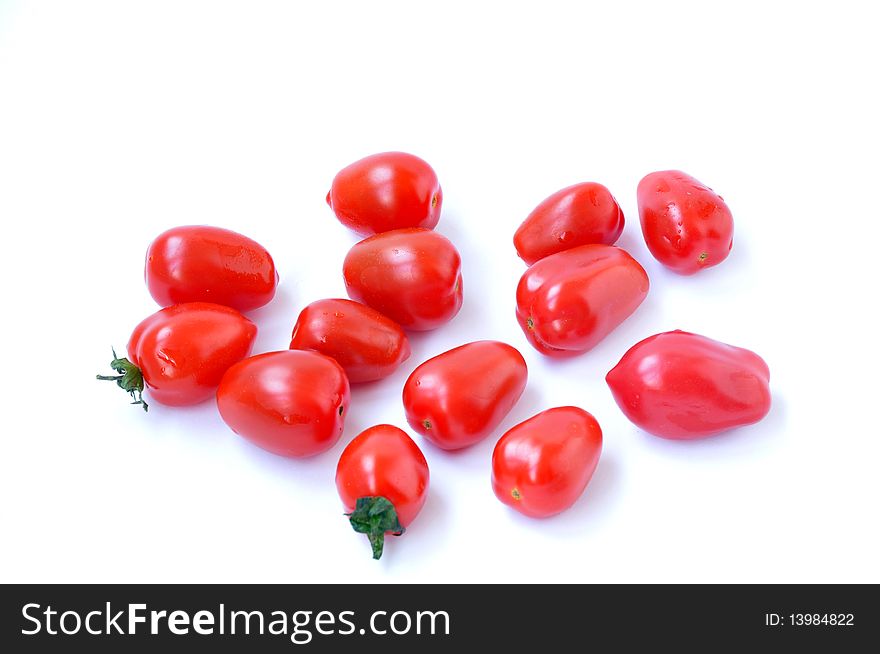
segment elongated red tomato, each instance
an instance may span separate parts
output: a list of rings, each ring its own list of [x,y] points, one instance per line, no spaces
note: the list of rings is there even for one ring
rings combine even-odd
[[[344,372],[336,361],[316,352],[288,350],[261,354],[246,359],[231,367],[224,376],[217,391],[217,404],[221,417],[232,430],[260,447],[276,454],[291,457],[308,457],[324,452],[336,444],[342,433],[350,399],[349,384]]]
[[[434,228],[439,220],[442,203],[442,191],[434,170],[423,160],[413,155],[401,152],[387,152],[369,156],[355,162],[344,168],[336,175],[326,199],[328,204],[342,223],[351,229],[364,236],[391,230],[410,227]]]
[[[620,361],[606,376],[606,380],[619,407],[632,422],[649,433],[669,439],[694,439],[713,435],[735,427],[754,423],[762,419],[770,410],[769,369],[763,359],[753,352],[692,333],[677,330],[654,335],[638,343],[628,350]]]
[[[352,299],[365,303],[393,320],[406,329],[421,331],[434,329],[451,320],[460,310],[463,296],[460,255],[451,242],[432,230],[415,228],[389,231],[368,238],[354,245],[345,258],[343,271],[347,292]]]
[[[351,383],[374,381],[390,376],[410,355],[411,351],[407,337],[399,325],[376,310],[360,303],[345,299],[324,299],[312,303],[303,309],[293,329],[290,349],[314,350],[334,359],[342,366]]]
[[[416,444],[405,432],[391,425],[381,424],[367,429],[350,442],[341,455],[336,472],[336,484],[338,492],[354,530],[367,535],[371,544],[374,559],[379,559],[383,552],[385,534],[401,535],[419,513],[426,499],[429,485],[429,469],[424,456]]]
[[[249,320],[232,308],[215,304],[198,302],[181,304],[165,308],[149,316],[135,327],[127,345],[129,359],[117,357],[115,352],[111,366],[119,374],[115,376],[98,376],[99,379],[116,381],[118,385],[132,395],[133,403],[148,408],[141,395],[145,389],[149,391],[151,398],[162,404],[174,406],[194,405],[212,397],[223,375],[229,367],[250,354],[258,328]]]
[[[653,256],[663,265],[680,274],[689,275],[718,264],[728,257],[733,243],[733,221],[731,213],[723,199],[711,189],[686,173],[674,170],[651,173],[643,178],[638,186],[638,203],[641,225],[646,243]]]
[[[517,320],[530,343],[541,353],[552,356],[570,356],[583,353],[593,347],[635,311],[647,295],[650,281],[641,265],[626,252],[618,247],[596,244],[581,246],[551,255],[538,261],[523,274],[517,288]]]
[[[232,307],[240,311],[248,311],[267,304],[274,296],[278,279],[273,259],[264,247],[247,237],[233,231],[216,227],[200,225],[175,227],[159,235],[148,248],[145,266],[145,278],[150,294],[161,306],[194,301],[212,302]]]
[[[495,447],[492,460],[492,483],[494,492],[500,501],[529,517],[547,517],[557,514],[573,505],[581,495],[589,482],[598,463],[602,447],[602,434],[600,426],[592,415],[577,407],[566,406],[546,410],[515,426],[503,435]]]
[[[402,394],[407,419],[411,427],[434,444],[444,449],[458,449],[474,444],[491,434],[518,401],[524,390],[528,376],[526,363],[519,351],[507,344],[496,341],[478,341],[460,346],[429,359],[416,368],[405,383]]]
[[[621,235],[625,222],[623,213],[615,199],[606,187],[593,181],[567,187],[553,194],[540,203],[529,215],[514,234],[514,244],[519,256],[529,265],[549,255],[581,245],[597,243],[613,245]]]

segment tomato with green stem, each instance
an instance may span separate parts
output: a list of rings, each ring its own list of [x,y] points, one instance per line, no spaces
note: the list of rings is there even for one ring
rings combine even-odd
[[[118,375],[97,375],[100,380],[116,381],[117,385],[131,395],[133,403],[148,409],[142,393],[147,390],[151,398],[162,404],[173,406],[193,405],[213,397],[222,377],[228,368],[250,354],[257,334],[257,326],[236,310],[226,306],[211,303],[193,302],[166,307],[145,319],[135,327],[127,345],[128,358],[119,358],[114,350],[111,365]]]
[[[423,507],[428,491],[430,474],[425,458],[418,446],[403,430],[389,424],[380,424],[367,429],[354,438],[344,450],[338,462],[335,481],[341,499],[352,527],[356,532],[366,534],[370,542],[374,560],[381,558],[386,534],[401,536]]]

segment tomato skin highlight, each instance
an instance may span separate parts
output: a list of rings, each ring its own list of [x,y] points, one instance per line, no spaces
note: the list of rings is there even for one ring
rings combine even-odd
[[[353,299],[368,305],[396,322],[405,329],[420,331],[432,330],[451,320],[461,308],[463,297],[460,255],[452,243],[442,235],[428,229],[415,228],[394,230],[374,235],[355,244],[344,258],[343,275],[348,295]]]
[[[676,330],[651,336],[630,348],[615,367],[606,374],[606,381],[618,405],[630,421],[649,433],[668,439],[696,439],[714,435],[732,428],[757,422],[766,416],[770,409],[769,368],[762,358],[753,352],[692,333]]]
[[[548,409],[513,427],[502,436],[496,445],[492,459],[492,485],[496,496],[501,502],[530,517],[541,518],[558,514],[573,505],[583,493],[598,463],[602,447],[602,430],[592,415],[578,407],[566,406]]]
[[[289,349],[312,350],[335,359],[342,367],[351,383],[375,381],[389,376],[410,356],[411,350],[407,336],[399,325],[376,310],[363,304],[348,299],[324,299],[311,303],[301,311],[293,330]]]
[[[355,512],[359,499],[382,497],[391,503],[402,528],[408,527],[420,512],[427,498],[430,476],[428,465],[419,447],[403,430],[389,424],[380,424],[364,430],[347,445],[338,462],[335,480],[338,493],[347,512]],[[400,534],[403,529],[371,534],[374,558],[381,557],[384,533]]]
[[[591,349],[635,311],[647,295],[650,286],[647,274],[638,262],[625,251],[615,246],[592,244],[569,249],[543,258],[527,269],[521,278],[517,288],[517,320],[529,342],[542,354],[556,357],[575,356]]]
[[[416,156],[401,152],[386,152],[368,156],[345,167],[335,176],[326,199],[339,221],[344,225],[364,236],[402,228],[417,227],[433,229],[439,220],[442,204],[442,191],[436,174],[428,163]]]
[[[640,221],[646,244],[651,253],[661,264],[682,275],[691,275],[702,270],[719,264],[727,258],[733,246],[733,220],[731,212],[721,196],[691,176],[681,171],[671,170],[651,173],[640,181],[637,192]]]
[[[150,245],[147,251],[145,265],[145,279],[149,292],[157,303],[163,306],[187,302],[209,302],[229,306],[240,311],[248,311],[263,306],[274,298],[278,277],[273,259],[265,248],[251,239],[233,231],[211,226],[195,225],[175,227],[160,234]]]
[[[222,418],[232,430],[263,449],[282,456],[299,458],[317,455],[333,447],[341,436],[350,401],[349,385],[343,369],[336,361],[316,352],[296,350],[286,350],[255,355],[231,367],[224,376],[217,391],[217,405]]]
[[[477,341],[460,346],[429,359],[416,368],[405,383],[402,396],[408,422],[414,430],[440,448],[451,450],[469,446],[485,438],[493,432],[520,398],[525,388],[528,375],[526,363],[519,351],[507,344],[497,341]]]
[[[194,302],[175,305],[161,309],[145,319],[135,327],[127,344],[127,351],[132,363],[139,368],[152,399],[167,406],[182,406],[198,404],[212,397],[227,369],[250,354],[257,334],[257,326],[233,308],[211,303]]]
[[[514,237],[514,245],[517,252],[528,266],[543,258],[561,251],[582,245],[597,243],[611,245],[620,237],[625,223],[624,215],[616,200],[606,187],[593,181],[569,186],[554,193],[541,202],[529,215],[516,231]]]

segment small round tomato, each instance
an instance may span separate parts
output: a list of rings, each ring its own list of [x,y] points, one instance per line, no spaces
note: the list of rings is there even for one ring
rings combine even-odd
[[[546,410],[515,426],[503,435],[496,445],[492,459],[492,483],[495,494],[501,502],[530,517],[547,517],[557,514],[573,505],[582,494],[590,480],[597,465],[602,450],[602,434],[600,426],[592,415],[577,407],[566,406]]]
[[[426,499],[429,485],[429,469],[424,456],[414,441],[402,430],[391,425],[381,424],[367,429],[352,440],[344,450],[338,463],[335,480],[338,492],[354,531],[368,535],[374,560],[382,556],[385,534],[401,535],[419,513]]]
[[[591,181],[567,187],[553,194],[540,203],[529,215],[514,234],[514,244],[519,256],[529,265],[549,255],[581,245],[598,243],[613,245],[621,235],[625,222],[623,213],[615,199],[605,186]]]
[[[193,405],[209,399],[214,393],[226,369],[250,354],[258,328],[249,320],[232,308],[215,304],[197,302],[180,304],[165,308],[149,316],[136,326],[126,347],[129,359],[117,357],[115,351],[111,367],[119,374],[115,376],[98,375],[98,379],[114,381],[133,397],[133,404],[139,404],[148,409],[141,395],[145,389],[149,391],[151,398],[162,404],[173,406]]]
[[[327,202],[341,223],[363,236],[408,227],[434,228],[439,220],[442,202],[442,193],[436,173],[425,161],[413,155],[401,152],[387,152],[369,156],[353,163],[341,170],[334,179],[326,198]]]
[[[264,247],[247,237],[230,230],[201,225],[175,227],[162,233],[152,242],[147,251],[145,266],[145,279],[150,293],[157,303],[163,306],[179,303],[201,301],[226,305],[241,311],[248,311],[265,305],[274,297],[278,277],[272,257]]]
[[[313,350],[335,359],[343,368],[351,383],[374,381],[388,377],[409,357],[411,351],[407,337],[399,325],[379,312],[363,304],[345,299],[324,299],[311,303],[301,311],[293,330],[290,349]]]
[[[519,351],[507,344],[496,341],[478,341],[460,346],[427,360],[415,369],[403,387],[403,401],[408,422],[417,432],[442,449],[458,449],[474,444],[491,434],[518,401],[524,390],[528,376],[526,363]]]
[[[224,376],[217,391],[217,404],[221,417],[232,430],[265,450],[287,457],[308,457],[324,452],[333,446],[341,436],[350,398],[349,384],[344,372],[336,361],[316,352],[287,350],[261,354],[246,359],[231,367]]]
[[[463,297],[460,255],[452,243],[440,234],[427,229],[414,228],[395,230],[377,234],[355,244],[345,258],[343,272],[347,292],[352,299],[365,303],[392,319],[404,328],[419,331],[432,330],[451,320],[460,310]]]
[[[517,320],[530,343],[541,353],[552,356],[570,356],[580,354],[592,348],[634,312],[648,294],[649,280],[642,266],[626,252],[618,247],[598,244],[580,246],[551,255],[540,260],[525,271],[517,288]]]
[[[650,173],[639,182],[637,194],[641,226],[648,249],[661,264],[680,274],[689,275],[720,263],[728,257],[733,243],[733,221],[731,213],[723,199],[711,189],[689,175],[677,170]]]
[[[606,380],[618,405],[629,420],[649,433],[669,439],[695,439],[713,435],[738,426],[752,424],[766,416],[770,409],[769,370],[763,359],[753,352],[692,333],[677,330],[654,335],[636,344],[626,352],[620,361],[606,376]]]

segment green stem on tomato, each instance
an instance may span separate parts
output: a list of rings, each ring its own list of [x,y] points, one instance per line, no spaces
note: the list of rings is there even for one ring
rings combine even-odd
[[[97,380],[110,381],[115,381],[117,385],[131,395],[133,405],[142,405],[145,412],[148,410],[148,405],[143,399],[142,395],[145,385],[143,375],[139,368],[126,358],[119,358],[115,352],[115,349],[111,348],[114,357],[109,366],[119,374],[110,376],[104,375],[96,375]]]
[[[382,496],[366,496],[357,499],[354,512],[345,514],[356,532],[366,534],[371,544],[373,559],[380,559],[383,552],[385,533],[390,532],[397,537],[406,531],[399,521],[396,510],[391,502]]]

